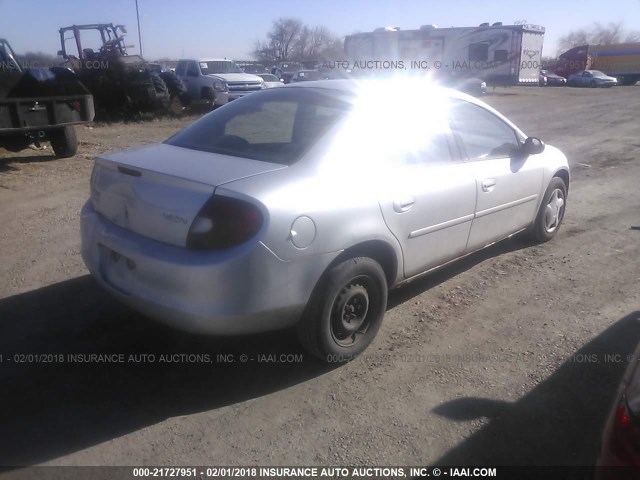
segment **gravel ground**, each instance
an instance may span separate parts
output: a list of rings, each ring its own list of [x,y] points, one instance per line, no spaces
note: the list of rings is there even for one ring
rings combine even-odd
[[[512,238],[390,294],[390,308],[376,342],[360,357],[347,365],[326,366],[305,358],[292,332],[223,339],[189,335],[161,327],[111,300],[88,276],[80,258],[79,211],[87,196],[92,157],[100,152],[162,140],[195,118],[79,127],[80,153],[71,159],[54,160],[48,150],[0,153],[0,353],[1,409],[0,464],[103,465],[406,464],[589,465],[595,461],[601,429],[627,356],[640,340],[639,270],[640,236],[640,141],[637,124],[640,88],[621,87],[612,89],[516,88],[501,90],[485,99],[528,133],[562,149],[570,159],[573,174],[564,226],[552,242],[537,246]],[[68,354],[124,354],[125,363],[70,363]],[[26,355],[47,353],[64,363],[38,363],[53,358]],[[235,363],[225,363],[218,354],[235,354]]]

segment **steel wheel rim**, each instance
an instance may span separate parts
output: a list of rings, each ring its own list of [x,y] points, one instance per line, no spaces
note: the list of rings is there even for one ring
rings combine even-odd
[[[565,204],[564,193],[560,188],[556,188],[552,193],[545,208],[544,219],[544,228],[547,233],[552,233],[557,230],[563,217],[564,208]]]
[[[346,283],[334,300],[331,311],[330,324],[331,335],[336,343],[342,347],[351,347],[358,343],[359,340],[367,331],[371,322],[372,310],[372,300],[371,295],[370,282],[367,277],[357,277]]]

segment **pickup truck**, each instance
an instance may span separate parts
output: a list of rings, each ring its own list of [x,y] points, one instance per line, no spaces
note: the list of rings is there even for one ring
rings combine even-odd
[[[192,103],[207,103],[212,107],[224,105],[229,101],[239,98],[247,94],[265,88],[264,81],[258,76],[245,73],[233,61],[226,59],[183,59],[178,62],[176,68],[176,74],[182,81],[186,87]]]
[[[49,141],[56,156],[61,157],[71,157],[77,153],[77,140],[74,128],[75,124],[91,122],[94,116],[93,98],[71,70],[60,67],[22,69],[10,45],[5,39],[0,39],[0,146],[10,151],[16,152],[26,148],[33,143],[37,145],[45,141]]]

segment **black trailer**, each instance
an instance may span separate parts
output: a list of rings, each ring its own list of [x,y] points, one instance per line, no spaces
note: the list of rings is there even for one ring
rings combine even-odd
[[[10,151],[19,151],[26,148],[32,143],[39,144],[45,141],[49,141],[56,156],[63,157],[73,156],[77,151],[77,142],[74,125],[91,122],[94,116],[94,109],[92,96],[72,71],[62,67],[38,68],[28,65],[20,65],[9,43],[5,39],[0,39],[0,146]]]

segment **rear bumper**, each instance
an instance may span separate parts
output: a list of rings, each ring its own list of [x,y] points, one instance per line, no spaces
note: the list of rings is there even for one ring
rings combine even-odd
[[[95,114],[92,95],[75,95],[67,96],[31,98],[7,98],[0,100],[0,131],[4,134],[23,133],[35,130],[41,130],[59,128],[69,125],[92,122]]]
[[[81,213],[82,257],[87,267],[97,282],[121,301],[142,313],[178,329],[207,334],[230,335],[260,332],[282,328],[295,324],[302,313],[315,283],[334,256],[330,255],[313,256],[296,262],[285,262],[277,257],[261,243],[251,243],[232,249],[216,252],[191,251],[183,248],[159,243],[123,229],[108,221],[94,210],[88,201]]]

